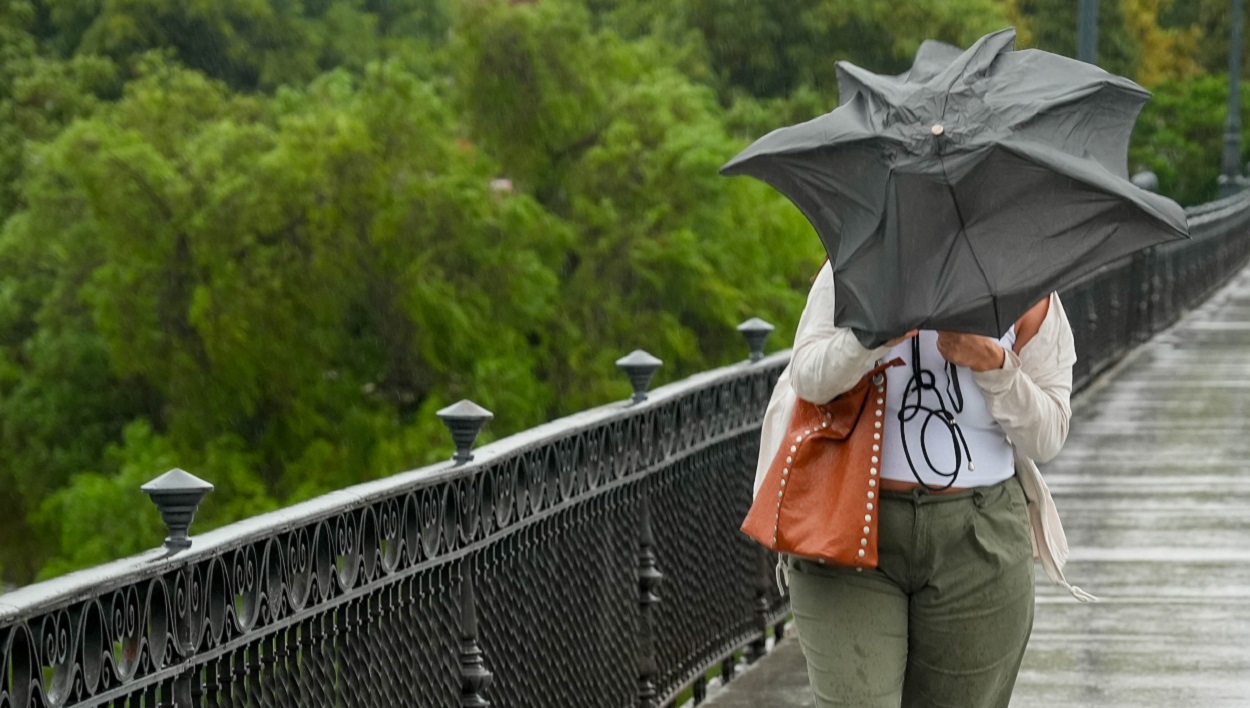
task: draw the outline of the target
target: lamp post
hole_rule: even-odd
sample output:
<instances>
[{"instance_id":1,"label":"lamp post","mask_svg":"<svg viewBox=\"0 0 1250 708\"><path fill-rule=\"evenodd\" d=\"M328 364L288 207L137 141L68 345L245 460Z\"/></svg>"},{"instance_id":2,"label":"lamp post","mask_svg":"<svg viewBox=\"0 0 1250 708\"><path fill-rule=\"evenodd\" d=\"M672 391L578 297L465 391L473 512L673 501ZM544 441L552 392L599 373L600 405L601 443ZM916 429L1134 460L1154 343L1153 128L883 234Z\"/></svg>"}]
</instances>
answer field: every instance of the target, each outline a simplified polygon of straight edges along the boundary
<instances>
[{"instance_id":1,"label":"lamp post","mask_svg":"<svg viewBox=\"0 0 1250 708\"><path fill-rule=\"evenodd\" d=\"M1097 64L1097 36L1098 14L1098 0L1079 0L1078 35L1078 60L1092 64Z\"/></svg>"},{"instance_id":2,"label":"lamp post","mask_svg":"<svg viewBox=\"0 0 1250 708\"><path fill-rule=\"evenodd\" d=\"M1242 184L1240 161L1240 135L1241 131L1239 82L1241 67L1242 0L1232 0L1232 13L1230 29L1229 66L1229 89L1227 113L1224 134L1221 175L1219 179L1220 196L1225 197L1240 191Z\"/></svg>"}]
</instances>

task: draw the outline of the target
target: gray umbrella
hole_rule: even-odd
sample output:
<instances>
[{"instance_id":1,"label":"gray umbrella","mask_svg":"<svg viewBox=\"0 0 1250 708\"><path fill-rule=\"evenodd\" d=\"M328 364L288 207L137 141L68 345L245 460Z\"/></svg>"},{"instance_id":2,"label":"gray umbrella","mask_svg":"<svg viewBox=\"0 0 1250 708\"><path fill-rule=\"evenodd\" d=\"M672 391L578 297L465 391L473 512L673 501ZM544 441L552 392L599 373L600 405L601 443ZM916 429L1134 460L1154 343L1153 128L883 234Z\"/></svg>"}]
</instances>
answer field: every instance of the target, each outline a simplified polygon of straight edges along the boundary
<instances>
[{"instance_id":1,"label":"gray umbrella","mask_svg":"<svg viewBox=\"0 0 1250 708\"><path fill-rule=\"evenodd\" d=\"M932 40L923 44L910 71L898 76L876 75L846 62L837 64L841 105L827 115L764 135L721 169L723 174L747 174L764 180L792 200L813 224L834 265L837 324L852 329L865 346L876 346L913 328L950 330L1000 337L1032 304L1110 262L1145 247L1189 236L1184 211L1173 201L1134 186L1127 178L1127 147L1134 122L1150 94L1135 83L1085 63L1037 50L1013 51L1016 31L1009 29L985 36L965 52Z\"/></svg>"}]
</instances>

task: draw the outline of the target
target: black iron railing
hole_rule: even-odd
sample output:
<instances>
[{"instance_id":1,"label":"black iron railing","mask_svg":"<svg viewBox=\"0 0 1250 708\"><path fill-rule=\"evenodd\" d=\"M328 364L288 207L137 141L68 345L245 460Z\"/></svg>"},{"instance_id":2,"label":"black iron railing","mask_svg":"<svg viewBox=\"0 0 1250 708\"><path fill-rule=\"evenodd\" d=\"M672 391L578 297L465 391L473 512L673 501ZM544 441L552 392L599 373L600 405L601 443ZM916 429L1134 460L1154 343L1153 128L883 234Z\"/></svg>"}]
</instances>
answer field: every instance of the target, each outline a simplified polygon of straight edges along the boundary
<instances>
[{"instance_id":1,"label":"black iron railing","mask_svg":"<svg viewBox=\"0 0 1250 708\"><path fill-rule=\"evenodd\" d=\"M772 582L767 557L735 531L752 489L742 470L754 463L760 414L786 357L779 354L756 363L730 367L650 392L644 402L605 407L534 429L476 451L471 462L435 466L347 490L196 537L190 548L170 556L163 550L23 589L0 598L0 707L71 705L177 706L474 706L623 706L650 699L662 705L714 663L747 645L760 649L766 628L784 618L786 606Z\"/></svg>"},{"instance_id":2,"label":"black iron railing","mask_svg":"<svg viewBox=\"0 0 1250 708\"><path fill-rule=\"evenodd\" d=\"M1078 358L1075 371L1075 388L1080 389L1104 370L1122 358L1126 352L1176 321L1182 314L1201 302L1245 264L1250 256L1250 196L1244 193L1185 210L1191 230L1191 240L1174 242L1143 251L1112 264L1092 274L1081 283L1061 293L1075 336Z\"/></svg>"},{"instance_id":3,"label":"black iron railing","mask_svg":"<svg viewBox=\"0 0 1250 708\"><path fill-rule=\"evenodd\" d=\"M470 405L446 412L462 444L457 460L352 488L198 536L187 549L176 528L166 548L0 596L0 708L43 706L525 706L543 708L667 705L689 687L701 699L709 670L731 678L736 661L761 656L789 609L772 580L773 559L736 530L749 504L762 412L788 352L702 374L652 391L641 401L611 405L533 429L467 454L477 411ZM1084 385L1137 344L1176 319L1242 266L1250 255L1250 197L1238 196L1189 211L1194 241L1152 249L1103 269L1063 295L1079 344L1078 385ZM632 373L644 393L645 370ZM624 363L647 367L645 356Z\"/></svg>"}]
</instances>

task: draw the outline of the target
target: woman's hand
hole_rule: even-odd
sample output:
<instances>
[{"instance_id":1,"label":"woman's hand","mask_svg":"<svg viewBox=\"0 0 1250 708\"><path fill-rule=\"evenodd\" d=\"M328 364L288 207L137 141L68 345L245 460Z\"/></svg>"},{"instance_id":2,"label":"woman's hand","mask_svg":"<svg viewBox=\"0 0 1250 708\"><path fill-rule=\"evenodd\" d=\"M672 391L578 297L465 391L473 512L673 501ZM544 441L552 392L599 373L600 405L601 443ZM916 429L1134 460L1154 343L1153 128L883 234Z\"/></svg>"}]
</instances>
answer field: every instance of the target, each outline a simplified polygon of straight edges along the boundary
<instances>
[{"instance_id":1,"label":"woman's hand","mask_svg":"<svg viewBox=\"0 0 1250 708\"><path fill-rule=\"evenodd\" d=\"M957 366L963 366L975 371L986 371L1001 368L1005 360L1005 352L998 342L988 337L977 335L942 331L938 333L937 348L945 360Z\"/></svg>"},{"instance_id":2,"label":"woman's hand","mask_svg":"<svg viewBox=\"0 0 1250 708\"><path fill-rule=\"evenodd\" d=\"M892 348L918 335L918 330L913 329L898 338L888 341L884 346L888 348Z\"/></svg>"}]
</instances>

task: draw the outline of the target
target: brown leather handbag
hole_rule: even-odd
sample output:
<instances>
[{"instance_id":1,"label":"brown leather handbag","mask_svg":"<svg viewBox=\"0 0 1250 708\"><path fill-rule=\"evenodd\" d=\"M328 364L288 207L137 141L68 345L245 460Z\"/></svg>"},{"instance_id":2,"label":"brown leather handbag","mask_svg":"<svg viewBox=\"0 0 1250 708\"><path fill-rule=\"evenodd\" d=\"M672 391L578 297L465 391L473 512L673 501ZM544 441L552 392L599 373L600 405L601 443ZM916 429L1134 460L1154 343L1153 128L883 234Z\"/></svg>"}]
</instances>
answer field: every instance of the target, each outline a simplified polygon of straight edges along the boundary
<instances>
[{"instance_id":1,"label":"brown leather handbag","mask_svg":"<svg viewBox=\"0 0 1250 708\"><path fill-rule=\"evenodd\" d=\"M898 358L873 368L856 386L822 406L797 399L787 434L769 468L741 529L747 534L773 551L845 566L874 569L877 564L877 544L880 450L885 421L886 368L904 364Z\"/></svg>"}]
</instances>

